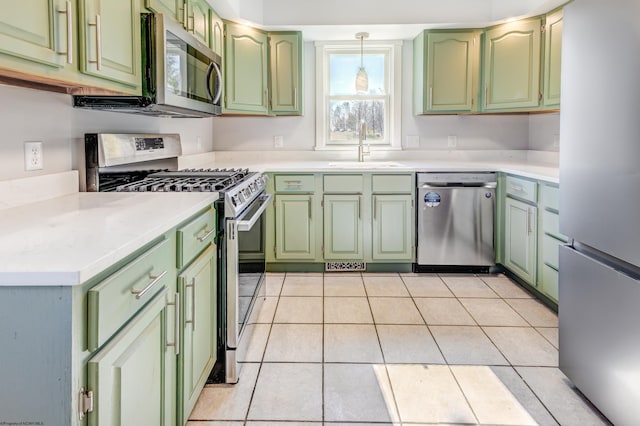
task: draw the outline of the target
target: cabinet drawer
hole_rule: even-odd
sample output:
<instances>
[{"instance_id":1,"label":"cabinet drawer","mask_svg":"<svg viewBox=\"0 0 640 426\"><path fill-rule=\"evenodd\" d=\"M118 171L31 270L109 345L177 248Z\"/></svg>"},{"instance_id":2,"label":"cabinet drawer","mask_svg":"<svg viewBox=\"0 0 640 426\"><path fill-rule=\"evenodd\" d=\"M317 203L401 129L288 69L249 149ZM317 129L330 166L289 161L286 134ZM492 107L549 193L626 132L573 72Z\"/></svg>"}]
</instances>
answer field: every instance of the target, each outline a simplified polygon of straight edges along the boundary
<instances>
[{"instance_id":1,"label":"cabinet drawer","mask_svg":"<svg viewBox=\"0 0 640 426\"><path fill-rule=\"evenodd\" d=\"M372 175L372 191L375 193L413 193L412 177L411 175Z\"/></svg>"},{"instance_id":2,"label":"cabinet drawer","mask_svg":"<svg viewBox=\"0 0 640 426\"><path fill-rule=\"evenodd\" d=\"M559 188L546 185L542 185L541 190L542 203L545 208L552 209L559 212Z\"/></svg>"},{"instance_id":3,"label":"cabinet drawer","mask_svg":"<svg viewBox=\"0 0 640 426\"><path fill-rule=\"evenodd\" d=\"M157 293L165 287L170 288L175 281L175 272L172 245L173 239L165 239L150 249L92 288L88 292L88 347L91 352L103 344Z\"/></svg>"},{"instance_id":4,"label":"cabinet drawer","mask_svg":"<svg viewBox=\"0 0 640 426\"><path fill-rule=\"evenodd\" d=\"M275 192L296 192L313 193L315 189L314 175L275 175Z\"/></svg>"},{"instance_id":5,"label":"cabinet drawer","mask_svg":"<svg viewBox=\"0 0 640 426\"><path fill-rule=\"evenodd\" d=\"M363 193L363 175L331 175L324 175L323 180L324 192L337 193Z\"/></svg>"},{"instance_id":6,"label":"cabinet drawer","mask_svg":"<svg viewBox=\"0 0 640 426\"><path fill-rule=\"evenodd\" d=\"M543 250L542 254L543 262L547 265L552 267L557 270L559 267L559 246L564 243L548 235L543 235Z\"/></svg>"},{"instance_id":7,"label":"cabinet drawer","mask_svg":"<svg viewBox=\"0 0 640 426\"><path fill-rule=\"evenodd\" d=\"M527 180L511 176L507 176L506 183L506 193L513 196L529 202L536 203L537 199L536 189L537 183Z\"/></svg>"},{"instance_id":8,"label":"cabinet drawer","mask_svg":"<svg viewBox=\"0 0 640 426\"><path fill-rule=\"evenodd\" d=\"M178 263L177 267L180 269L186 265L213 241L215 236L216 220L215 209L209 209L209 210L177 230L177 246L178 250L177 255Z\"/></svg>"},{"instance_id":9,"label":"cabinet drawer","mask_svg":"<svg viewBox=\"0 0 640 426\"><path fill-rule=\"evenodd\" d=\"M551 235L556 238L565 242L567 242L568 238L559 232L559 214L557 213L545 210L543 212L543 232Z\"/></svg>"},{"instance_id":10,"label":"cabinet drawer","mask_svg":"<svg viewBox=\"0 0 640 426\"><path fill-rule=\"evenodd\" d=\"M558 301L558 271L552 268L547 265L543 265L542 272L542 277L543 281L542 286L544 292L555 300Z\"/></svg>"}]
</instances>

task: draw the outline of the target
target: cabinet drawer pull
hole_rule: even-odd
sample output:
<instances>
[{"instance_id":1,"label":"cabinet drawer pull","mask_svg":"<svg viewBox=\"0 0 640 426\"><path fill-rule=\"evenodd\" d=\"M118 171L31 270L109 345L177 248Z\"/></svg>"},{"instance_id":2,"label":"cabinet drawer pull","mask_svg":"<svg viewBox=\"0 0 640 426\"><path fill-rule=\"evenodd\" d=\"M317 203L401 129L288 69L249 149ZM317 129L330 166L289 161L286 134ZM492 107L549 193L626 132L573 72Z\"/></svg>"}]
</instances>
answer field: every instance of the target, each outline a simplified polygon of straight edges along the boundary
<instances>
[{"instance_id":1,"label":"cabinet drawer pull","mask_svg":"<svg viewBox=\"0 0 640 426\"><path fill-rule=\"evenodd\" d=\"M294 87L293 93L294 99L294 110L296 110L297 112L298 106L297 89L297 87Z\"/></svg>"},{"instance_id":2,"label":"cabinet drawer pull","mask_svg":"<svg viewBox=\"0 0 640 426\"><path fill-rule=\"evenodd\" d=\"M167 302L167 306L174 306L175 311L174 326L174 342L167 342L166 345L168 347L174 347L175 355L179 355L180 351L180 327L179 322L180 324L180 297L179 293L175 293L174 302Z\"/></svg>"},{"instance_id":3,"label":"cabinet drawer pull","mask_svg":"<svg viewBox=\"0 0 640 426\"><path fill-rule=\"evenodd\" d=\"M524 192L524 188L522 186L512 185L511 186L511 190L513 191L520 192Z\"/></svg>"},{"instance_id":4,"label":"cabinet drawer pull","mask_svg":"<svg viewBox=\"0 0 640 426\"><path fill-rule=\"evenodd\" d=\"M96 14L96 21L94 25L90 23L87 25L96 27L96 61L87 61L90 63L95 63L98 71L102 70L102 52L101 29L101 16Z\"/></svg>"},{"instance_id":5,"label":"cabinet drawer pull","mask_svg":"<svg viewBox=\"0 0 640 426\"><path fill-rule=\"evenodd\" d=\"M308 206L309 216L310 222L312 219L312 205L311 198L309 198L308 201Z\"/></svg>"},{"instance_id":6,"label":"cabinet drawer pull","mask_svg":"<svg viewBox=\"0 0 640 426\"><path fill-rule=\"evenodd\" d=\"M70 0L66 1L66 2L66 10L58 10L58 13L66 15L67 44L67 50L62 52L56 52L60 55L67 55L67 64L73 64L73 25L72 8L72 4Z\"/></svg>"},{"instance_id":7,"label":"cabinet drawer pull","mask_svg":"<svg viewBox=\"0 0 640 426\"><path fill-rule=\"evenodd\" d=\"M374 197L373 215L374 222L376 219L377 202L377 197Z\"/></svg>"},{"instance_id":8,"label":"cabinet drawer pull","mask_svg":"<svg viewBox=\"0 0 640 426\"><path fill-rule=\"evenodd\" d=\"M207 230L206 226L205 229L202 231L206 233L202 236L197 238L198 240L198 241L202 242L204 241L215 232L215 228L210 230Z\"/></svg>"},{"instance_id":9,"label":"cabinet drawer pull","mask_svg":"<svg viewBox=\"0 0 640 426\"><path fill-rule=\"evenodd\" d=\"M358 198L358 217L359 221L361 218L361 214L362 208L361 209L362 198L360 195Z\"/></svg>"},{"instance_id":10,"label":"cabinet drawer pull","mask_svg":"<svg viewBox=\"0 0 640 426\"><path fill-rule=\"evenodd\" d=\"M165 270L160 274L156 276L149 274L149 278L153 280L145 287L141 290L137 290L133 289L131 290L131 294L135 295L137 300L143 297L145 293L158 283L166 275L168 271Z\"/></svg>"},{"instance_id":11,"label":"cabinet drawer pull","mask_svg":"<svg viewBox=\"0 0 640 426\"><path fill-rule=\"evenodd\" d=\"M485 88L485 108L488 107L488 94L489 86L488 84Z\"/></svg>"},{"instance_id":12,"label":"cabinet drawer pull","mask_svg":"<svg viewBox=\"0 0 640 426\"><path fill-rule=\"evenodd\" d=\"M185 28L189 25L187 23L188 9L187 11L188 4L185 3L183 8L181 8L183 13L182 19L182 23Z\"/></svg>"},{"instance_id":13,"label":"cabinet drawer pull","mask_svg":"<svg viewBox=\"0 0 640 426\"><path fill-rule=\"evenodd\" d=\"M532 209L530 207L528 208L527 209L527 226L528 234L530 234L533 232L532 227L531 213Z\"/></svg>"},{"instance_id":14,"label":"cabinet drawer pull","mask_svg":"<svg viewBox=\"0 0 640 426\"><path fill-rule=\"evenodd\" d=\"M432 109L433 107L433 88L432 85L429 89L429 104L428 109Z\"/></svg>"},{"instance_id":15,"label":"cabinet drawer pull","mask_svg":"<svg viewBox=\"0 0 640 426\"><path fill-rule=\"evenodd\" d=\"M191 284L189 284L185 285L185 292L187 288L191 288L192 289L191 296L191 300L192 304L191 308L191 320L186 320L185 318L185 324L191 324L192 326L192 330L195 330L195 317L196 313L195 302L195 295L196 291L195 282L195 278L192 278Z\"/></svg>"}]
</instances>

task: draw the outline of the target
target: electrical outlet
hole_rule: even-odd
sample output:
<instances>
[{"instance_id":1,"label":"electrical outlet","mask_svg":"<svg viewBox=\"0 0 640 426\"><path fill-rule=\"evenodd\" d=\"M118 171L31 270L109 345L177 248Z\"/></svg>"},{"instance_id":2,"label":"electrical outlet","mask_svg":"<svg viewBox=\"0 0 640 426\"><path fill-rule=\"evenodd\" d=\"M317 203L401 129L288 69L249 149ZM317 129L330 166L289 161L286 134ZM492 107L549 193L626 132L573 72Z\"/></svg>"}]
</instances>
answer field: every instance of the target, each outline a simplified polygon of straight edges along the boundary
<instances>
[{"instance_id":1,"label":"electrical outlet","mask_svg":"<svg viewBox=\"0 0 640 426\"><path fill-rule=\"evenodd\" d=\"M25 171L39 170L43 169L43 144L39 140L34 142L24 142Z\"/></svg>"},{"instance_id":2,"label":"electrical outlet","mask_svg":"<svg viewBox=\"0 0 640 426\"><path fill-rule=\"evenodd\" d=\"M284 146L283 136L274 136L273 139L275 148L283 148Z\"/></svg>"},{"instance_id":3,"label":"electrical outlet","mask_svg":"<svg viewBox=\"0 0 640 426\"><path fill-rule=\"evenodd\" d=\"M457 136L455 135L449 135L448 137L448 141L447 146L450 148L455 148L457 145Z\"/></svg>"}]
</instances>

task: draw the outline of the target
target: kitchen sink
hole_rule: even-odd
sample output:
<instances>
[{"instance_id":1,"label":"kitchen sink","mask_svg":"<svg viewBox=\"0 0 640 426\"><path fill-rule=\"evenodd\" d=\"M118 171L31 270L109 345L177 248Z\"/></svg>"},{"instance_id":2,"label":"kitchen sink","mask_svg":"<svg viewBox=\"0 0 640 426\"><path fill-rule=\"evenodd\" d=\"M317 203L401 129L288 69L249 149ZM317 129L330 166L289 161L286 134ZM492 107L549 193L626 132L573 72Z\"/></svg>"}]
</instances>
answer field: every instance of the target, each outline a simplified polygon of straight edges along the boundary
<instances>
[{"instance_id":1,"label":"kitchen sink","mask_svg":"<svg viewBox=\"0 0 640 426\"><path fill-rule=\"evenodd\" d=\"M362 162L354 161L343 161L341 162L333 162L329 163L329 167L343 169L355 169L353 168L361 169L359 168L365 169L372 168L370 169L381 168L389 168L400 167L403 165L400 163L389 161L366 161Z\"/></svg>"}]
</instances>

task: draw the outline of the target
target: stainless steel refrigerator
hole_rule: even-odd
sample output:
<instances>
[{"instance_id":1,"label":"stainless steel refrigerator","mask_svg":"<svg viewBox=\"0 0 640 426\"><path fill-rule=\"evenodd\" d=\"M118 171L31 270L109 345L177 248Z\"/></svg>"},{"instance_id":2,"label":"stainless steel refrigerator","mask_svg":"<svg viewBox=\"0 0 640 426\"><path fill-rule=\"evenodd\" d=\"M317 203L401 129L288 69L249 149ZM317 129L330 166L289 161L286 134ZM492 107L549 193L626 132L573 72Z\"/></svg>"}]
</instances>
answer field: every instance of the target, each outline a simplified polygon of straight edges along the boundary
<instances>
[{"instance_id":1,"label":"stainless steel refrigerator","mask_svg":"<svg viewBox=\"0 0 640 426\"><path fill-rule=\"evenodd\" d=\"M640 423L640 0L576 0L565 7L563 20L562 91L560 122L560 231L574 239L572 246L561 247L559 284L560 368L578 388L616 425L634 425Z\"/></svg>"}]
</instances>

